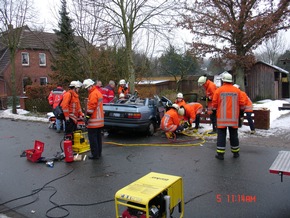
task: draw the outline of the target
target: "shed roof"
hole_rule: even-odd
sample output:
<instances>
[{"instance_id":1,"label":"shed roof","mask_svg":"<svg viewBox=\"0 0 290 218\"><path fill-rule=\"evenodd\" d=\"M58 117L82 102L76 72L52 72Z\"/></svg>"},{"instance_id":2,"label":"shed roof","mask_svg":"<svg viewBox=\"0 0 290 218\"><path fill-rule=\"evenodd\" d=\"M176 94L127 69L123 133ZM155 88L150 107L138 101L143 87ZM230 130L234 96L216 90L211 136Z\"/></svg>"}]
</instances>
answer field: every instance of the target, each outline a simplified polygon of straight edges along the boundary
<instances>
[{"instance_id":1,"label":"shed roof","mask_svg":"<svg viewBox=\"0 0 290 218\"><path fill-rule=\"evenodd\" d=\"M287 74L288 74L290 73L286 70L275 65L272 65L263 61L257 61L256 64L260 63L263 64L264 64L280 72Z\"/></svg>"}]
</instances>

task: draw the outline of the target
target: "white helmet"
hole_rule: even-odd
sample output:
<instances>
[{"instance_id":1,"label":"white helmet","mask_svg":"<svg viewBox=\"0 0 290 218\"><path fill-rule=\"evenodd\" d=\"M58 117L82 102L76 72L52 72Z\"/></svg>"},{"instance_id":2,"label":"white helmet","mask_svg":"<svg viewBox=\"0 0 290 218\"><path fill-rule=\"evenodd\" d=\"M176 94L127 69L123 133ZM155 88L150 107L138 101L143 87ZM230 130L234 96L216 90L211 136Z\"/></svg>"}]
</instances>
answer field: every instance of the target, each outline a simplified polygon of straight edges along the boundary
<instances>
[{"instance_id":1,"label":"white helmet","mask_svg":"<svg viewBox=\"0 0 290 218\"><path fill-rule=\"evenodd\" d=\"M234 84L233 86L239 89L241 87L237 84Z\"/></svg>"},{"instance_id":2,"label":"white helmet","mask_svg":"<svg viewBox=\"0 0 290 218\"><path fill-rule=\"evenodd\" d=\"M83 85L79 80L77 81L76 82L75 88L81 88Z\"/></svg>"},{"instance_id":3,"label":"white helmet","mask_svg":"<svg viewBox=\"0 0 290 218\"><path fill-rule=\"evenodd\" d=\"M182 107L178 110L178 114L182 116L184 116L185 112L185 111L184 107Z\"/></svg>"},{"instance_id":4,"label":"white helmet","mask_svg":"<svg viewBox=\"0 0 290 218\"><path fill-rule=\"evenodd\" d=\"M223 75L222 80L223 82L227 82L232 83L232 75L227 72L226 71Z\"/></svg>"},{"instance_id":5,"label":"white helmet","mask_svg":"<svg viewBox=\"0 0 290 218\"><path fill-rule=\"evenodd\" d=\"M83 85L85 89L86 89L91 86L94 85L94 81L91 79L86 79L83 81Z\"/></svg>"},{"instance_id":6,"label":"white helmet","mask_svg":"<svg viewBox=\"0 0 290 218\"><path fill-rule=\"evenodd\" d=\"M122 78L119 82L120 85L125 85L126 83L127 82L123 79Z\"/></svg>"},{"instance_id":7,"label":"white helmet","mask_svg":"<svg viewBox=\"0 0 290 218\"><path fill-rule=\"evenodd\" d=\"M178 112L179 108L179 105L177 104L172 104L172 106L171 107L176 109Z\"/></svg>"},{"instance_id":8,"label":"white helmet","mask_svg":"<svg viewBox=\"0 0 290 218\"><path fill-rule=\"evenodd\" d=\"M177 96L177 98L183 98L183 94L182 93L178 93Z\"/></svg>"},{"instance_id":9,"label":"white helmet","mask_svg":"<svg viewBox=\"0 0 290 218\"><path fill-rule=\"evenodd\" d=\"M77 83L77 81L71 81L70 85L68 86L71 87L76 87Z\"/></svg>"},{"instance_id":10,"label":"white helmet","mask_svg":"<svg viewBox=\"0 0 290 218\"><path fill-rule=\"evenodd\" d=\"M119 98L124 98L125 96L125 94L124 93L120 93Z\"/></svg>"},{"instance_id":11,"label":"white helmet","mask_svg":"<svg viewBox=\"0 0 290 218\"><path fill-rule=\"evenodd\" d=\"M200 77L199 77L198 81L198 85L201 86L206 82L207 78L208 77L202 76Z\"/></svg>"}]
</instances>

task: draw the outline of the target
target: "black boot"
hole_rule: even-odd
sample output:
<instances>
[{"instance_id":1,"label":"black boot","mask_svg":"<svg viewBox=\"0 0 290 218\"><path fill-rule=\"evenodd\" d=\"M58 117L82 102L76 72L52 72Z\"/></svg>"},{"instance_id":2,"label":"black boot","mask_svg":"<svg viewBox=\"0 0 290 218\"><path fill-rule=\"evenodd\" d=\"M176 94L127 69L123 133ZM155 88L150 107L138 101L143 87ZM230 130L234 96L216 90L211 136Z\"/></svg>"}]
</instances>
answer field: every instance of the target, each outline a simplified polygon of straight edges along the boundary
<instances>
[{"instance_id":1,"label":"black boot","mask_svg":"<svg viewBox=\"0 0 290 218\"><path fill-rule=\"evenodd\" d=\"M218 153L218 155L217 153L215 157L220 160L224 160L224 154Z\"/></svg>"},{"instance_id":2,"label":"black boot","mask_svg":"<svg viewBox=\"0 0 290 218\"><path fill-rule=\"evenodd\" d=\"M234 154L233 152L233 157L236 158L238 158L240 156L239 153L240 152L235 152Z\"/></svg>"}]
</instances>

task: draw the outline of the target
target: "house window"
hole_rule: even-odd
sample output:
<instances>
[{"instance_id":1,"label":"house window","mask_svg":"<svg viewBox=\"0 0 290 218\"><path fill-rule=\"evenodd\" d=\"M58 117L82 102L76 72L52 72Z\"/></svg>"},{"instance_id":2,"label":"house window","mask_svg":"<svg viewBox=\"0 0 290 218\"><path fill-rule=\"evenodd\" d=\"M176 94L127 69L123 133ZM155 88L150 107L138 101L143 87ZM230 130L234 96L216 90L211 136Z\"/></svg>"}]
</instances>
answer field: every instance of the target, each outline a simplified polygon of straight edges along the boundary
<instances>
[{"instance_id":1,"label":"house window","mask_svg":"<svg viewBox=\"0 0 290 218\"><path fill-rule=\"evenodd\" d=\"M47 83L47 77L40 77L40 85L46 85Z\"/></svg>"},{"instance_id":2,"label":"house window","mask_svg":"<svg viewBox=\"0 0 290 218\"><path fill-rule=\"evenodd\" d=\"M32 81L30 77L24 77L22 81L23 87L23 93L26 93L26 86L28 85L32 85Z\"/></svg>"},{"instance_id":3,"label":"house window","mask_svg":"<svg viewBox=\"0 0 290 218\"><path fill-rule=\"evenodd\" d=\"M22 65L29 65L29 53L27 52L22 52L21 55L21 61Z\"/></svg>"},{"instance_id":4,"label":"house window","mask_svg":"<svg viewBox=\"0 0 290 218\"><path fill-rule=\"evenodd\" d=\"M39 53L39 65L42 66L46 66L46 54L44 53Z\"/></svg>"}]
</instances>

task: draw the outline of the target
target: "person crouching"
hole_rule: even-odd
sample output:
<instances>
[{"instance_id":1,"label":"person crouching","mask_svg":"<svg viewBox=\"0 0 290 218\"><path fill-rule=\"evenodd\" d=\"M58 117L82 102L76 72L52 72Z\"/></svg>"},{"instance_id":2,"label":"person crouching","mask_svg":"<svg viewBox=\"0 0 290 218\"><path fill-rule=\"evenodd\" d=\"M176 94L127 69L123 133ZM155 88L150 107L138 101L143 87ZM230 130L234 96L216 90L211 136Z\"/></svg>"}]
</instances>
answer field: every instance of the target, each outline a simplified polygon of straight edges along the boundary
<instances>
[{"instance_id":1,"label":"person crouching","mask_svg":"<svg viewBox=\"0 0 290 218\"><path fill-rule=\"evenodd\" d=\"M168 139L172 139L176 138L176 133L182 132L184 129L184 127L179 125L180 121L178 112L179 108L180 107L176 104L172 104L172 105L168 107L168 109L163 117L161 121L161 128L165 133L165 134Z\"/></svg>"}]
</instances>

